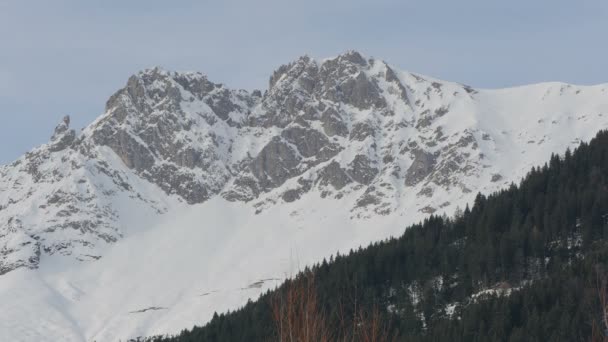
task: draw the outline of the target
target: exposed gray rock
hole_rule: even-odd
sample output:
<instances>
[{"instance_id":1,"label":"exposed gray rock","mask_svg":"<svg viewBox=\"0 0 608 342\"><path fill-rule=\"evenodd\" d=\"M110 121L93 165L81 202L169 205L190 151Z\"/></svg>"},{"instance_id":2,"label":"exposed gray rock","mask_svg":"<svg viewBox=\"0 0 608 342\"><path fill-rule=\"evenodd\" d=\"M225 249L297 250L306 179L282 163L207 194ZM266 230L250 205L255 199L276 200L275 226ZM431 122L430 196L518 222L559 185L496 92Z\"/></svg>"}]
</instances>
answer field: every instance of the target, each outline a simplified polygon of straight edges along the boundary
<instances>
[{"instance_id":1,"label":"exposed gray rock","mask_svg":"<svg viewBox=\"0 0 608 342\"><path fill-rule=\"evenodd\" d=\"M470 86L466 85L463 85L463 89L465 89L465 91L469 94L477 94L478 92L478 91L474 89Z\"/></svg>"},{"instance_id":2,"label":"exposed gray rock","mask_svg":"<svg viewBox=\"0 0 608 342\"><path fill-rule=\"evenodd\" d=\"M146 91L144 85L136 75L132 75L129 79L125 88L121 89L111 96L106 103L106 112L113 111L115 119L120 123L124 121L130 112L137 111L143 111L146 109L145 100Z\"/></svg>"},{"instance_id":3,"label":"exposed gray rock","mask_svg":"<svg viewBox=\"0 0 608 342\"><path fill-rule=\"evenodd\" d=\"M408 186L414 186L425 178L431 173L436 162L436 157L432 154L419 149L416 149L411 152L414 157L414 159L411 165L406 172L405 179L405 184Z\"/></svg>"},{"instance_id":4,"label":"exposed gray rock","mask_svg":"<svg viewBox=\"0 0 608 342\"><path fill-rule=\"evenodd\" d=\"M394 70L387 66L386 69L385 80L394 84L395 84L398 90L400 98L407 104L409 105L410 103L409 97L408 97L406 88L405 87L401 82L394 71Z\"/></svg>"},{"instance_id":5,"label":"exposed gray rock","mask_svg":"<svg viewBox=\"0 0 608 342\"><path fill-rule=\"evenodd\" d=\"M349 139L352 140L362 141L366 139L371 136L372 137L374 136L375 132L375 131L371 124L367 122L359 122L355 124L354 124L350 133Z\"/></svg>"},{"instance_id":6,"label":"exposed gray rock","mask_svg":"<svg viewBox=\"0 0 608 342\"><path fill-rule=\"evenodd\" d=\"M300 186L294 189L290 189L284 192L281 197L286 202L293 202L298 199L300 199L302 195L310 190L312 186L312 182L302 178L298 179L298 185Z\"/></svg>"},{"instance_id":7,"label":"exposed gray rock","mask_svg":"<svg viewBox=\"0 0 608 342\"><path fill-rule=\"evenodd\" d=\"M362 71L354 78L350 78L338 86L335 93L335 100L349 104L351 104L360 109L368 109L373 106L373 107L382 108L386 106L385 99L380 95L380 91L377 84L371 80Z\"/></svg>"},{"instance_id":8,"label":"exposed gray rock","mask_svg":"<svg viewBox=\"0 0 608 342\"><path fill-rule=\"evenodd\" d=\"M353 182L346 172L346 171L341 168L339 163L335 161L332 161L320 171L318 179L319 183L324 186L331 185L337 190L340 190L350 183Z\"/></svg>"},{"instance_id":9,"label":"exposed gray rock","mask_svg":"<svg viewBox=\"0 0 608 342\"><path fill-rule=\"evenodd\" d=\"M289 64L283 65L273 72L273 74L270 78L269 83L269 89L274 88L278 81L284 78L288 78L292 81L297 80L298 76L302 75L306 71L313 71L312 74L313 75L317 74L315 69L316 63L308 56L302 56L297 60Z\"/></svg>"},{"instance_id":10,"label":"exposed gray rock","mask_svg":"<svg viewBox=\"0 0 608 342\"><path fill-rule=\"evenodd\" d=\"M209 82L205 76L199 73L190 73L182 74L167 72L157 68L144 71L130 78L126 87L112 96L107 105L109 111L97 124L92 134L93 142L97 145L107 146L119 156L126 166L137 171L139 175L155 183L168 193L178 195L190 203L199 203L219 192L230 178L229 166L226 159L228 155L220 152L229 142L217 135L215 130L205 130L197 125L197 116L210 125L216 126L223 122L230 127L240 126L243 122L231 120L232 113L239 117L250 110L257 100L243 91L231 91L218 84ZM211 110L197 113L185 114L182 105L196 100L205 102Z\"/></svg>"},{"instance_id":11,"label":"exposed gray rock","mask_svg":"<svg viewBox=\"0 0 608 342\"><path fill-rule=\"evenodd\" d=\"M308 158L316 156L321 161L327 160L336 155L340 149L338 145L332 144L324 134L316 130L307 128L303 128L299 126L293 126L285 129L281 134L284 139L296 146L299 152L303 157Z\"/></svg>"},{"instance_id":12,"label":"exposed gray rock","mask_svg":"<svg viewBox=\"0 0 608 342\"><path fill-rule=\"evenodd\" d=\"M432 197L434 192L433 188L428 186L423 188L416 194L419 196Z\"/></svg>"},{"instance_id":13,"label":"exposed gray rock","mask_svg":"<svg viewBox=\"0 0 608 342\"><path fill-rule=\"evenodd\" d=\"M426 110L421 113L419 118L416 123L416 128L420 130L430 126L433 122L434 118L430 111L431 110Z\"/></svg>"},{"instance_id":14,"label":"exposed gray rock","mask_svg":"<svg viewBox=\"0 0 608 342\"><path fill-rule=\"evenodd\" d=\"M202 100L204 96L208 94L221 85L210 82L206 76L199 73L195 74L176 74L174 77L175 81L180 85L187 91L191 93L197 97L197 99Z\"/></svg>"},{"instance_id":15,"label":"exposed gray rock","mask_svg":"<svg viewBox=\"0 0 608 342\"><path fill-rule=\"evenodd\" d=\"M362 208L373 205L377 205L381 203L381 201L379 197L374 194L368 193L366 193L359 198L356 203L356 207L358 208Z\"/></svg>"},{"instance_id":16,"label":"exposed gray rock","mask_svg":"<svg viewBox=\"0 0 608 342\"><path fill-rule=\"evenodd\" d=\"M443 106L435 110L435 116L436 118L441 117L448 113L449 111L449 107L445 106Z\"/></svg>"},{"instance_id":17,"label":"exposed gray rock","mask_svg":"<svg viewBox=\"0 0 608 342\"><path fill-rule=\"evenodd\" d=\"M305 56L292 63L282 66L274 72L269 82L269 90L264 96L262 104L264 111L260 115L250 118L250 124L257 126L268 127L274 126L285 127L295 120L299 113L307 111L307 106L312 98L315 89L319 80L317 75L318 71L318 67L315 61ZM280 81L280 85L276 84Z\"/></svg>"},{"instance_id":18,"label":"exposed gray rock","mask_svg":"<svg viewBox=\"0 0 608 342\"><path fill-rule=\"evenodd\" d=\"M22 267L33 269L37 269L40 259L40 242L33 236L24 233L23 228L23 224L19 218L11 217L3 228L2 234L0 234L0 275ZM27 259L15 258L13 254L28 255Z\"/></svg>"},{"instance_id":19,"label":"exposed gray rock","mask_svg":"<svg viewBox=\"0 0 608 342\"><path fill-rule=\"evenodd\" d=\"M499 174L492 174L491 181L492 182L497 182L503 179L503 176Z\"/></svg>"},{"instance_id":20,"label":"exposed gray rock","mask_svg":"<svg viewBox=\"0 0 608 342\"><path fill-rule=\"evenodd\" d=\"M372 107L381 108L386 107L386 102L375 80L369 79L361 69L368 64L357 52L350 52L331 60L325 61L319 71L320 82L323 86L319 96L334 102L340 102L352 105L360 109L368 109Z\"/></svg>"},{"instance_id":21,"label":"exposed gray rock","mask_svg":"<svg viewBox=\"0 0 608 342\"><path fill-rule=\"evenodd\" d=\"M382 161L384 164L388 164L393 162L394 161L394 157L391 154L387 154L383 156Z\"/></svg>"},{"instance_id":22,"label":"exposed gray rock","mask_svg":"<svg viewBox=\"0 0 608 342\"><path fill-rule=\"evenodd\" d=\"M357 199L356 206L358 208L362 208L370 206L377 206L381 204L381 200L384 196L384 194L378 191L374 186L369 186L366 190L362 196Z\"/></svg>"},{"instance_id":23,"label":"exposed gray rock","mask_svg":"<svg viewBox=\"0 0 608 342\"><path fill-rule=\"evenodd\" d=\"M288 190L282 194L282 199L286 202L293 202L298 199L299 199L301 195L298 189L292 189Z\"/></svg>"},{"instance_id":24,"label":"exposed gray rock","mask_svg":"<svg viewBox=\"0 0 608 342\"><path fill-rule=\"evenodd\" d=\"M50 140L54 140L61 136L69 130L70 124L70 116L64 116L61 121L56 127L53 135Z\"/></svg>"},{"instance_id":25,"label":"exposed gray rock","mask_svg":"<svg viewBox=\"0 0 608 342\"><path fill-rule=\"evenodd\" d=\"M247 202L257 198L262 191L259 187L258 180L249 174L246 174L241 176L234 179L231 185L222 195L226 200L231 201L242 201Z\"/></svg>"},{"instance_id":26,"label":"exposed gray rock","mask_svg":"<svg viewBox=\"0 0 608 342\"><path fill-rule=\"evenodd\" d=\"M288 179L300 173L297 167L300 161L298 154L293 150L291 146L279 137L274 137L262 150L254 160L250 164L250 169L259 181L263 189L267 189L281 185Z\"/></svg>"},{"instance_id":27,"label":"exposed gray rock","mask_svg":"<svg viewBox=\"0 0 608 342\"><path fill-rule=\"evenodd\" d=\"M455 146L462 148L466 147L470 145L473 149L477 149L478 145L474 136L471 132L465 132L465 133L459 140L456 144Z\"/></svg>"},{"instance_id":28,"label":"exposed gray rock","mask_svg":"<svg viewBox=\"0 0 608 342\"><path fill-rule=\"evenodd\" d=\"M51 139L49 150L52 152L56 152L64 150L70 146L74 141L76 137L76 132L72 129L70 129L70 117L66 115L55 129Z\"/></svg>"},{"instance_id":29,"label":"exposed gray rock","mask_svg":"<svg viewBox=\"0 0 608 342\"><path fill-rule=\"evenodd\" d=\"M357 155L349 165L347 172L350 177L357 182L362 184L369 185L380 171L377 168L373 166L371 160L367 156L363 155Z\"/></svg>"},{"instance_id":30,"label":"exposed gray rock","mask_svg":"<svg viewBox=\"0 0 608 342\"><path fill-rule=\"evenodd\" d=\"M151 168L154 163L154 157L147 147L131 136L129 133L122 130L118 131L111 125L103 125L94 133L93 138L97 144L110 147L121 159L127 167L139 170L146 170Z\"/></svg>"},{"instance_id":31,"label":"exposed gray rock","mask_svg":"<svg viewBox=\"0 0 608 342\"><path fill-rule=\"evenodd\" d=\"M435 121L437 119L443 116L449 112L449 107L445 106L441 106L443 107L438 108L433 111L429 110L430 109L425 110L421 113L419 118L416 124L416 129L423 129L428 127L432 125Z\"/></svg>"},{"instance_id":32,"label":"exposed gray rock","mask_svg":"<svg viewBox=\"0 0 608 342\"><path fill-rule=\"evenodd\" d=\"M419 211L426 214L432 214L436 212L436 209L430 206L426 206L422 208Z\"/></svg>"},{"instance_id":33,"label":"exposed gray rock","mask_svg":"<svg viewBox=\"0 0 608 342\"><path fill-rule=\"evenodd\" d=\"M229 114L239 109L239 108L232 100L230 91L226 89L220 89L217 93L210 97L205 100L206 104L210 106L216 115L220 117L221 119L226 120L229 118Z\"/></svg>"},{"instance_id":34,"label":"exposed gray rock","mask_svg":"<svg viewBox=\"0 0 608 342\"><path fill-rule=\"evenodd\" d=\"M435 166L435 171L431 178L432 181L439 185L443 186L447 188L453 185L452 175L459 171L462 167L458 160L460 156L447 155L439 165Z\"/></svg>"},{"instance_id":35,"label":"exposed gray rock","mask_svg":"<svg viewBox=\"0 0 608 342\"><path fill-rule=\"evenodd\" d=\"M342 118L337 111L330 107L328 107L323 113L321 117L322 126L326 135L331 137L335 135L344 137L348 135L348 127L344 122Z\"/></svg>"},{"instance_id":36,"label":"exposed gray rock","mask_svg":"<svg viewBox=\"0 0 608 342\"><path fill-rule=\"evenodd\" d=\"M365 59L361 56L361 54L356 51L352 50L350 50L339 56L339 59L345 60L358 65L363 66L367 65L367 63Z\"/></svg>"},{"instance_id":37,"label":"exposed gray rock","mask_svg":"<svg viewBox=\"0 0 608 342\"><path fill-rule=\"evenodd\" d=\"M210 198L210 189L199 181L196 176L196 175L179 169L176 165L167 163L156 166L149 172L143 174L144 177L156 184L168 194L175 194L179 195L186 200L187 203L192 204L200 203Z\"/></svg>"}]
</instances>

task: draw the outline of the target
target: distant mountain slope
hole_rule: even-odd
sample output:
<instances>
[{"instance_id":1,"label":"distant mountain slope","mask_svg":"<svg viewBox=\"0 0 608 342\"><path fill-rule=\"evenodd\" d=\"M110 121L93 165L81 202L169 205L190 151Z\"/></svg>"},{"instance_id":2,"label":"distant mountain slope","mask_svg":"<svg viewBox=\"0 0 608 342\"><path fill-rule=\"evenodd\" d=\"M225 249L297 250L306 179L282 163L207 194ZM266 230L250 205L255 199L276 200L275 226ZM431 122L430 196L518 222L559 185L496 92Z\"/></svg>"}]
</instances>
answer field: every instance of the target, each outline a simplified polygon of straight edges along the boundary
<instances>
[{"instance_id":1,"label":"distant mountain slope","mask_svg":"<svg viewBox=\"0 0 608 342\"><path fill-rule=\"evenodd\" d=\"M229 89L199 73L175 73L156 68L139 72L108 100L104 114L79 133L69 128L69 118L62 119L49 142L0 169L0 296L10 303L21 293L23 302L0 328L8 338L24 327L45 337L51 327L91 339L103 340L177 330L210 319L213 311L233 308L277 283L278 279L248 288L265 278L280 279L327 255L400 233L405 226L432 214L451 213L471 202L477 192L490 193L518 180L533 166L547 161L551 153L577 146L608 126L608 85L583 86L549 83L497 90L481 90L404 71L351 51L334 58L318 61L305 56L276 70L265 93ZM249 289L216 296L211 302L192 302L190 294L234 287ZM176 280L148 289L134 285L148 282L151 276ZM50 296L30 297L19 289L25 282ZM38 316L44 324L27 323L33 311L49 311ZM184 272L194 267L206 269L193 278ZM149 307L164 307L160 309L128 314Z\"/></svg>"}]
</instances>

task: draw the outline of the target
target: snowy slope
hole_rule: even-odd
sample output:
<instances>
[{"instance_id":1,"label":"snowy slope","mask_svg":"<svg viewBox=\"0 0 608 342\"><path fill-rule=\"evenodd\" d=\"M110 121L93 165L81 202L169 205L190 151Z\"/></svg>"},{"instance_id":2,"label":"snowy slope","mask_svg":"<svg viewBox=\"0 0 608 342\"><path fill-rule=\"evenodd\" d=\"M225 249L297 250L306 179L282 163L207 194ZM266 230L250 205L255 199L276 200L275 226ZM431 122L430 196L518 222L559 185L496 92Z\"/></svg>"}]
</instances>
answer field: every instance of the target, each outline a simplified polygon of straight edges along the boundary
<instances>
[{"instance_id":1,"label":"snowy slope","mask_svg":"<svg viewBox=\"0 0 608 342\"><path fill-rule=\"evenodd\" d=\"M498 90L483 90L398 70L379 60L367 59L354 51L318 62L306 56L279 68L270 78L269 89L263 93L231 90L199 73L175 73L156 68L137 73L108 101L105 112L79 134L69 129L69 117L61 121L49 142L0 169L0 335L0 340L47 341L108 341L160 333L172 333L209 320L214 311L233 310L303 267L324 257L400 233L408 225L432 213L449 213L471 202L477 192L490 193L520 179L531 167L546 162L552 152L561 152L593 137L599 129L608 128L608 85L586 86L548 83Z\"/></svg>"}]
</instances>

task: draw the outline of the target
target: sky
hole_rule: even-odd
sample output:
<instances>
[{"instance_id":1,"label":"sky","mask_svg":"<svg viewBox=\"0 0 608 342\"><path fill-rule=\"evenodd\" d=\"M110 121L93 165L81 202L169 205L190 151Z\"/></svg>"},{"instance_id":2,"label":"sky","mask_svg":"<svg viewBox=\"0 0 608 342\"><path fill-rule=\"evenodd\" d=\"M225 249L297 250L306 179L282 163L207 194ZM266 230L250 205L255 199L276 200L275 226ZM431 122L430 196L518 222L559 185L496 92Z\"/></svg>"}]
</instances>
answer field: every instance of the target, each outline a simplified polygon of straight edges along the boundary
<instances>
[{"instance_id":1,"label":"sky","mask_svg":"<svg viewBox=\"0 0 608 342\"><path fill-rule=\"evenodd\" d=\"M317 58L334 56L351 49L385 61L401 69L482 88L497 88L549 81L583 84L608 83L608 46L605 42L608 31L608 1L519 0L501 1L473 0L430 0L420 1L400 0L314 0L302 1L280 0L190 0L106 0L100 1L64 0L0 0L0 164L8 163L34 147L48 141L53 129L64 115L71 115L74 128L81 129L103 113L106 99L126 83L129 76L144 68L158 66L177 71L202 71L213 81L232 88L265 89L272 71L304 54Z\"/></svg>"}]
</instances>

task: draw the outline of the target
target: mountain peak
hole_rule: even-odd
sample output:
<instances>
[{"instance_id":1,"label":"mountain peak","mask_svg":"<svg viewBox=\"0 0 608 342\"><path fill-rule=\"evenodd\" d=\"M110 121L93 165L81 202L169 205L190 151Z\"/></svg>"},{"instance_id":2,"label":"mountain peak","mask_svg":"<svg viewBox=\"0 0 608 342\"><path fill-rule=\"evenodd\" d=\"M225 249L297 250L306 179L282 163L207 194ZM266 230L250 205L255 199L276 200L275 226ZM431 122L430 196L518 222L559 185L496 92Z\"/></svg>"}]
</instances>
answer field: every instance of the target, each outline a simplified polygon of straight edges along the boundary
<instances>
[{"instance_id":1,"label":"mountain peak","mask_svg":"<svg viewBox=\"0 0 608 342\"><path fill-rule=\"evenodd\" d=\"M165 69L164 67L158 66L153 67L144 69L133 75L132 77L136 77L144 81L147 85L159 80L181 80L185 79L192 80L204 80L208 81L207 75L201 72L197 71L178 71Z\"/></svg>"},{"instance_id":2,"label":"mountain peak","mask_svg":"<svg viewBox=\"0 0 608 342\"><path fill-rule=\"evenodd\" d=\"M269 80L269 89L272 89L285 75L289 76L296 77L300 75L302 71L308 68L316 68L317 64L314 59L307 55L304 55L299 57L295 60L287 64L282 65L274 71Z\"/></svg>"},{"instance_id":3,"label":"mountain peak","mask_svg":"<svg viewBox=\"0 0 608 342\"><path fill-rule=\"evenodd\" d=\"M343 53L337 56L336 59L342 61L346 61L362 66L366 66L368 63L366 59L362 54L355 50L348 50Z\"/></svg>"},{"instance_id":4,"label":"mountain peak","mask_svg":"<svg viewBox=\"0 0 608 342\"><path fill-rule=\"evenodd\" d=\"M170 71L158 66L142 70L129 78L126 85L110 97L106 104L106 112L111 112L113 116L122 122L130 114L151 112L155 106L159 105L172 107L175 112L182 101L194 99L201 100L214 90L223 88L222 84L210 82L205 74L198 72L182 72Z\"/></svg>"},{"instance_id":5,"label":"mountain peak","mask_svg":"<svg viewBox=\"0 0 608 342\"><path fill-rule=\"evenodd\" d=\"M143 69L138 72L137 75L168 75L172 72L160 66L157 65L152 67Z\"/></svg>"}]
</instances>

